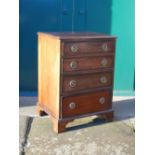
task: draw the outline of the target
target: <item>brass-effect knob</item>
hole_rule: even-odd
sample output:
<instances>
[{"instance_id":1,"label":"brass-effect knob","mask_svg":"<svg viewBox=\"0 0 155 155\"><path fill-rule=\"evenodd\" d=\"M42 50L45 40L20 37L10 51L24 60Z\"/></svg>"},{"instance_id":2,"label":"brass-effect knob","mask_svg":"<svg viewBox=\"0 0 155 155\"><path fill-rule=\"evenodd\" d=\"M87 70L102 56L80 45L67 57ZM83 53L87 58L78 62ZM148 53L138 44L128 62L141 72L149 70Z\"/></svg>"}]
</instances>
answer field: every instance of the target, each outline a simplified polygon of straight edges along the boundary
<instances>
[{"instance_id":1,"label":"brass-effect knob","mask_svg":"<svg viewBox=\"0 0 155 155\"><path fill-rule=\"evenodd\" d=\"M108 61L106 58L103 58L101 61L101 66L105 67L107 65Z\"/></svg>"},{"instance_id":2,"label":"brass-effect knob","mask_svg":"<svg viewBox=\"0 0 155 155\"><path fill-rule=\"evenodd\" d=\"M73 69L77 68L77 62L75 61L71 61L70 63L70 67Z\"/></svg>"},{"instance_id":3,"label":"brass-effect knob","mask_svg":"<svg viewBox=\"0 0 155 155\"><path fill-rule=\"evenodd\" d=\"M105 98L104 97L100 97L99 100L99 101L100 104L104 104L105 102Z\"/></svg>"},{"instance_id":4,"label":"brass-effect knob","mask_svg":"<svg viewBox=\"0 0 155 155\"><path fill-rule=\"evenodd\" d=\"M78 50L78 46L75 44L73 44L70 48L73 53L76 53Z\"/></svg>"},{"instance_id":5,"label":"brass-effect knob","mask_svg":"<svg viewBox=\"0 0 155 155\"><path fill-rule=\"evenodd\" d=\"M70 110L71 109L75 109L76 105L76 103L75 102L71 102L69 105Z\"/></svg>"},{"instance_id":6,"label":"brass-effect knob","mask_svg":"<svg viewBox=\"0 0 155 155\"><path fill-rule=\"evenodd\" d=\"M74 88L75 87L77 83L76 80L71 80L69 84L70 86L70 87Z\"/></svg>"},{"instance_id":7,"label":"brass-effect knob","mask_svg":"<svg viewBox=\"0 0 155 155\"><path fill-rule=\"evenodd\" d=\"M107 52L108 50L108 46L105 42L104 44L103 42L102 47L103 52Z\"/></svg>"},{"instance_id":8,"label":"brass-effect knob","mask_svg":"<svg viewBox=\"0 0 155 155\"><path fill-rule=\"evenodd\" d=\"M100 82L104 84L107 83L107 78L104 76L103 75L100 79Z\"/></svg>"}]
</instances>

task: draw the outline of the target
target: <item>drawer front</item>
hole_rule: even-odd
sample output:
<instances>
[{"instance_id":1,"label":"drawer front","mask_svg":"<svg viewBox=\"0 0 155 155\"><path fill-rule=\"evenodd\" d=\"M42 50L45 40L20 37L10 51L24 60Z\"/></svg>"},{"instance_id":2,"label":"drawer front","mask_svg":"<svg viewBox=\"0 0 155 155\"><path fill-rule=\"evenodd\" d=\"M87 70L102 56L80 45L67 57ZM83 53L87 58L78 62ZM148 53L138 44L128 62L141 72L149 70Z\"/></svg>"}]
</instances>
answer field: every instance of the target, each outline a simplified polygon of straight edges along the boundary
<instances>
[{"instance_id":1,"label":"drawer front","mask_svg":"<svg viewBox=\"0 0 155 155\"><path fill-rule=\"evenodd\" d=\"M98 92L85 94L76 96L68 97L63 99L62 102L62 117L76 116L78 115L85 114L89 113L102 111L107 110L112 108L111 97L112 95L110 91L101 91L103 92Z\"/></svg>"},{"instance_id":2,"label":"drawer front","mask_svg":"<svg viewBox=\"0 0 155 155\"><path fill-rule=\"evenodd\" d=\"M114 52L115 47L115 43L114 40L102 40L104 41L88 42L77 42L65 43L64 46L64 51L65 55L71 56L76 55L74 56L81 54L83 55L84 54L102 53L107 53Z\"/></svg>"},{"instance_id":3,"label":"drawer front","mask_svg":"<svg viewBox=\"0 0 155 155\"><path fill-rule=\"evenodd\" d=\"M84 58L68 59L64 59L63 63L64 71L70 71L85 70L97 69L106 68L112 68L113 66L114 61L113 60L113 56L105 56L107 57L101 56L103 57L92 57Z\"/></svg>"},{"instance_id":4,"label":"drawer front","mask_svg":"<svg viewBox=\"0 0 155 155\"><path fill-rule=\"evenodd\" d=\"M88 74L76 75L68 76L64 76L63 81L63 92L76 91L82 90L85 89L89 89L101 87L107 87L112 86L112 72L102 72L104 73Z\"/></svg>"}]
</instances>

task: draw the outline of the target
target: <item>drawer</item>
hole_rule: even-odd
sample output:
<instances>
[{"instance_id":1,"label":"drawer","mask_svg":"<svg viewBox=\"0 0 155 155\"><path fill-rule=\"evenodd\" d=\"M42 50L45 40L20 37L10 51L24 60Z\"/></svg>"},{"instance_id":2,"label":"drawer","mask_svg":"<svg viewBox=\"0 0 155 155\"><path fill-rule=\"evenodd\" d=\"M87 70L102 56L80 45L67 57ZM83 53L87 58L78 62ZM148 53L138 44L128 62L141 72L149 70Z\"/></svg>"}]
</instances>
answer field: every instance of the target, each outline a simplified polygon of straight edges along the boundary
<instances>
[{"instance_id":1,"label":"drawer","mask_svg":"<svg viewBox=\"0 0 155 155\"><path fill-rule=\"evenodd\" d=\"M112 108L111 97L112 96L111 91L101 91L103 92L98 92L85 94L81 95L73 96L65 98L62 101L62 117L76 116L78 115L90 113L102 111L107 110Z\"/></svg>"},{"instance_id":2,"label":"drawer","mask_svg":"<svg viewBox=\"0 0 155 155\"><path fill-rule=\"evenodd\" d=\"M103 72L103 73L87 74L76 75L64 76L63 79L63 92L76 91L87 89L89 89L101 87L107 87L112 86L112 76L113 78L112 72Z\"/></svg>"},{"instance_id":3,"label":"drawer","mask_svg":"<svg viewBox=\"0 0 155 155\"><path fill-rule=\"evenodd\" d=\"M75 42L65 43L64 46L64 54L70 56L84 54L89 55L87 54L100 53L109 53L114 52L115 47L115 43L114 40L102 40L104 41L84 42Z\"/></svg>"},{"instance_id":4,"label":"drawer","mask_svg":"<svg viewBox=\"0 0 155 155\"><path fill-rule=\"evenodd\" d=\"M114 59L113 61L113 56L102 56L100 57L88 57L84 58L68 59L64 59L63 63L63 67L64 71L70 71L85 70L97 69L106 68L111 68L113 67Z\"/></svg>"}]
</instances>

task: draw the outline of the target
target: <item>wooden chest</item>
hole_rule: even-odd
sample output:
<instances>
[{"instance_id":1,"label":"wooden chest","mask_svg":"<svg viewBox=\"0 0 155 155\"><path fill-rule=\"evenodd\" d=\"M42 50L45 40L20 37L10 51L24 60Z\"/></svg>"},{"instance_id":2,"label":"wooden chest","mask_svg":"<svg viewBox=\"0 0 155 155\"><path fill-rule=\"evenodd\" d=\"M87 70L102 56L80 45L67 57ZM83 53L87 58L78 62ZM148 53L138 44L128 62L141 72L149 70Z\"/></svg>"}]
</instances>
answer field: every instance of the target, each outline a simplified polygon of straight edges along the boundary
<instances>
[{"instance_id":1,"label":"wooden chest","mask_svg":"<svg viewBox=\"0 0 155 155\"><path fill-rule=\"evenodd\" d=\"M52 119L54 130L57 133L65 131L65 127L68 122L78 118L95 115L103 116L109 121L113 121L112 99L114 72L114 66L115 46L116 38L112 36L102 35L104 34L90 33L43 33L39 32L38 35L38 97L37 110L40 115L42 115L46 113L50 115Z\"/></svg>"}]
</instances>

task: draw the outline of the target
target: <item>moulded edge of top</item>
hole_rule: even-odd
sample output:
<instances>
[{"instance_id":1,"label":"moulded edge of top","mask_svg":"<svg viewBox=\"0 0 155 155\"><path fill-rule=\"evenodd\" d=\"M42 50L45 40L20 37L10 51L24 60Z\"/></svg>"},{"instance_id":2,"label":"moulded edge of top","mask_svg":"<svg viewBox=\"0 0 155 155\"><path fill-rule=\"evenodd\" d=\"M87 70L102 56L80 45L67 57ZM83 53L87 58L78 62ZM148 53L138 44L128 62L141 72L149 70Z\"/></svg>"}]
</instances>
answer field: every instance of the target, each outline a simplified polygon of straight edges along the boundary
<instances>
[{"instance_id":1,"label":"moulded edge of top","mask_svg":"<svg viewBox=\"0 0 155 155\"><path fill-rule=\"evenodd\" d=\"M113 38L117 38L116 36L103 34L102 33L88 32L38 32L37 35L43 35L47 36L47 35L57 39L63 40L66 39L93 39L91 38L96 39Z\"/></svg>"}]
</instances>

